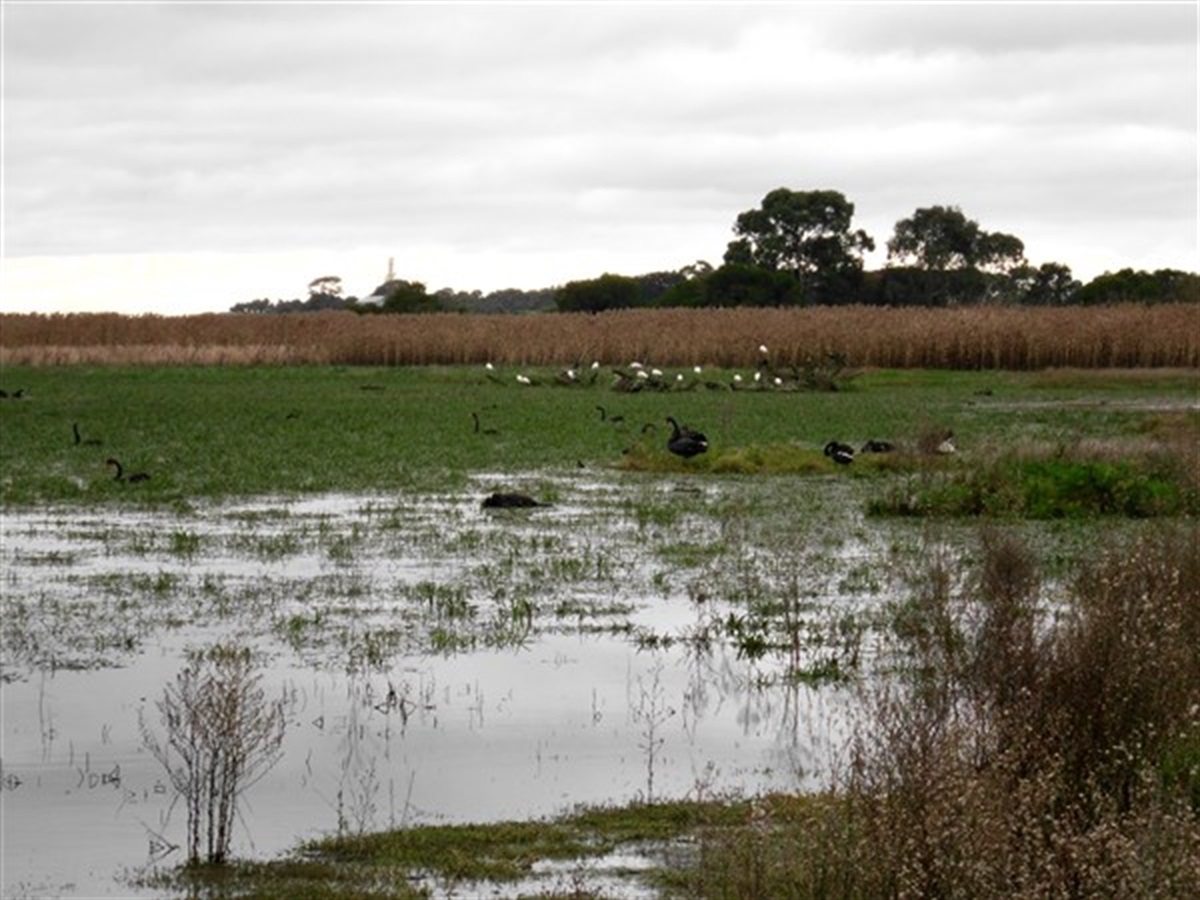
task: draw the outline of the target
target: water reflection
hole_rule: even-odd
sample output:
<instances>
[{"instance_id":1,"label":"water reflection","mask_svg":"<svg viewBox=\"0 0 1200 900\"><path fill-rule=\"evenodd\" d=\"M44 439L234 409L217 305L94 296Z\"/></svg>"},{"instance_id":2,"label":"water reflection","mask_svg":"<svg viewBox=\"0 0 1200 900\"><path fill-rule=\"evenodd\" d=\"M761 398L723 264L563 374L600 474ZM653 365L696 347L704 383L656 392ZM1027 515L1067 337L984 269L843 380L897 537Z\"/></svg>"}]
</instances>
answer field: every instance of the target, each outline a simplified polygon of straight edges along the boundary
<instances>
[{"instance_id":1,"label":"water reflection","mask_svg":"<svg viewBox=\"0 0 1200 900\"><path fill-rule=\"evenodd\" d=\"M582 804L766 790L818 783L853 705L849 691L783 679L787 662L777 654L749 654L717 635L717 625L742 593L777 591L754 520L713 516L712 508L746 486L712 485L680 496L668 485L595 481L558 484L561 501L549 509L501 515L484 513L475 496L285 498L203 507L184 513L43 510L4 514L0 529L4 575L2 772L4 895L129 896L130 888L114 876L152 863L178 864L186 822L159 766L141 744L138 716L154 722L156 703L191 649L233 640L263 653L268 694L287 698L288 725L282 761L245 795L232 849L235 855L276 854L318 835L431 823L545 816ZM804 565L805 590L848 608L878 600L870 590L849 593L836 587L842 568ZM875 550L857 542L840 550L854 566Z\"/></svg>"}]
</instances>

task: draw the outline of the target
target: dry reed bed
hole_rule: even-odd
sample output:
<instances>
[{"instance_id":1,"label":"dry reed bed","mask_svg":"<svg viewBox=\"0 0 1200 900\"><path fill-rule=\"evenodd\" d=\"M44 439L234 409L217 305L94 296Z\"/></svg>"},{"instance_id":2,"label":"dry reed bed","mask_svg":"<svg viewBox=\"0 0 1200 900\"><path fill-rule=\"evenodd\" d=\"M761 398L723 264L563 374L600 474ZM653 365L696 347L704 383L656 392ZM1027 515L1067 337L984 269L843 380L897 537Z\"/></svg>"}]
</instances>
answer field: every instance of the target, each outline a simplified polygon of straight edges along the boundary
<instances>
[{"instance_id":1,"label":"dry reed bed","mask_svg":"<svg viewBox=\"0 0 1200 900\"><path fill-rule=\"evenodd\" d=\"M266 364L420 365L457 364L568 365L595 360L611 365L640 360L666 365L748 366L758 361L760 343L768 346L774 365L797 365L838 351L853 365L890 368L1011 369L1200 366L1200 306L1180 304L1147 306L1129 304L1089 308L1033 309L997 307L957 309L902 309L867 307L818 307L802 309L628 310L596 314L473 315L456 313L389 316L361 315L342 311L287 315L209 314L175 317L151 315L132 317L115 314L0 314L0 365Z\"/></svg>"}]
</instances>

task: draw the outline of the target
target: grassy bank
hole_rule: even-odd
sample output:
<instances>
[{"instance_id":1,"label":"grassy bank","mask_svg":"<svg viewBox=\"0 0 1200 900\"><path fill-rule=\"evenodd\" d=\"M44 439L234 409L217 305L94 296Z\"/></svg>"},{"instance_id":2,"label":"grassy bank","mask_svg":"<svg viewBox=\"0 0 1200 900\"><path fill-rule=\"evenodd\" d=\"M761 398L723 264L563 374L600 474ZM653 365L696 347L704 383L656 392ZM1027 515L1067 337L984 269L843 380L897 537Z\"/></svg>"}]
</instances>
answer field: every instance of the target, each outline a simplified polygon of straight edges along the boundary
<instances>
[{"instance_id":1,"label":"grassy bank","mask_svg":"<svg viewBox=\"0 0 1200 900\"><path fill-rule=\"evenodd\" d=\"M842 377L835 392L753 381L753 370L664 370L661 390L629 391L611 367L583 371L576 381L562 383L561 370L514 367L379 368L285 367L42 368L5 366L0 373L5 390L22 396L0 400L0 502L13 505L47 501L168 503L242 495L442 489L460 484L466 472L526 472L583 465L684 473L767 474L774 472L836 472L821 450L828 441L889 440L905 452L889 457L861 455L853 467L836 470L839 477L923 471L936 463L918 451L929 434L952 430L960 452L951 466L1013 452L1121 459L1163 452L1186 456L1200 428L1195 402L1199 381L1196 371L1005 373L876 370ZM710 453L684 462L665 452L668 414L706 432ZM145 483L114 482L105 460L152 475Z\"/></svg>"}]
</instances>

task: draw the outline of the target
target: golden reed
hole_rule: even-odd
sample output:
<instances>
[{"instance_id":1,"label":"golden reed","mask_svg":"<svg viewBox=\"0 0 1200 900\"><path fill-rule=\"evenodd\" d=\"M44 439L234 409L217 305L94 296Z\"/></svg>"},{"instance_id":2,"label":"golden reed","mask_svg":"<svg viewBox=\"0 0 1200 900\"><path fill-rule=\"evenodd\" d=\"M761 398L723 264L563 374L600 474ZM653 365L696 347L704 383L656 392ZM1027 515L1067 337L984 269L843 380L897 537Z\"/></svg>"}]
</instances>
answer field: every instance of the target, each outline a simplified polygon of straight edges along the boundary
<instances>
[{"instance_id":1,"label":"golden reed","mask_svg":"<svg viewBox=\"0 0 1200 900\"><path fill-rule=\"evenodd\" d=\"M1200 306L1183 304L1148 306L1128 304L1099 307L1037 308L983 307L955 309L889 308L855 306L794 309L626 310L592 314L476 315L472 314L364 315L343 311L278 315L216 313L188 316L93 314L0 314L0 365L263 365L328 364L351 365L453 365L486 363L537 366L587 364L623 365L637 359L658 365L744 367L759 360L759 345L766 345L775 365L798 365L839 352L855 367L973 369L1200 367Z\"/></svg>"}]
</instances>

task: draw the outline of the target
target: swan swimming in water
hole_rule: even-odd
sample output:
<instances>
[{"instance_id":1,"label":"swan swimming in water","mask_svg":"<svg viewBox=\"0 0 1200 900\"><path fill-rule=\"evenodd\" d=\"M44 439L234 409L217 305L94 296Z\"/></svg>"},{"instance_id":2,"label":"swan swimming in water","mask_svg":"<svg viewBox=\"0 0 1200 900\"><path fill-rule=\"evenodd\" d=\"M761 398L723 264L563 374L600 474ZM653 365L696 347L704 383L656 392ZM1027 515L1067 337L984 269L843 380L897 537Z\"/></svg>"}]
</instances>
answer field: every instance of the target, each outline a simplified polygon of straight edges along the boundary
<instances>
[{"instance_id":1,"label":"swan swimming in water","mask_svg":"<svg viewBox=\"0 0 1200 900\"><path fill-rule=\"evenodd\" d=\"M548 505L540 502L527 495L513 492L494 492L482 501L482 508L529 508L540 507Z\"/></svg>"}]
</instances>

